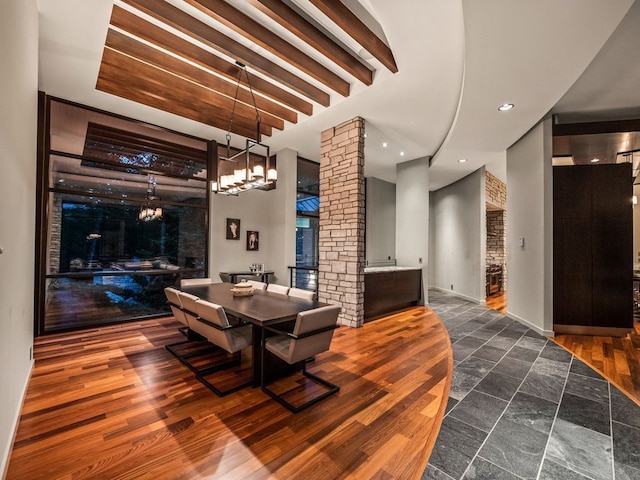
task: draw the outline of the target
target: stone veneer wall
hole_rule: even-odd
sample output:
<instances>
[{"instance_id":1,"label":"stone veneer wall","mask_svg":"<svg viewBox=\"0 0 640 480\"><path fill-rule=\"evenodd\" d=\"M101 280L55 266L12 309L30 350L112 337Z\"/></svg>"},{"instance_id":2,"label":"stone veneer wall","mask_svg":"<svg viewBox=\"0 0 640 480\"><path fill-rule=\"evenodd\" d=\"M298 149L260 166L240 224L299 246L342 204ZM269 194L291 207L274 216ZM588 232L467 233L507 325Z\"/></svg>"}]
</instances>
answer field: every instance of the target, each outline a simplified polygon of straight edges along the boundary
<instances>
[{"instance_id":1,"label":"stone veneer wall","mask_svg":"<svg viewBox=\"0 0 640 480\"><path fill-rule=\"evenodd\" d=\"M490 204L495 208L505 210L506 208L506 197L507 193L506 188L506 184L490 173L486 170L486 179L485 183L486 197L486 202Z\"/></svg>"},{"instance_id":2,"label":"stone veneer wall","mask_svg":"<svg viewBox=\"0 0 640 480\"><path fill-rule=\"evenodd\" d=\"M341 305L343 309L339 319L342 324L354 327L362 327L364 320L365 211L364 152L364 119L357 117L321 133L320 180L320 211L318 301Z\"/></svg>"},{"instance_id":3,"label":"stone veneer wall","mask_svg":"<svg viewBox=\"0 0 640 480\"><path fill-rule=\"evenodd\" d=\"M486 203L491 206L492 210L487 210L486 215L486 230L487 234L486 245L486 265L501 264L503 267L503 291L506 291L507 280L506 251L506 184L490 173L485 171L486 175L485 189L486 191Z\"/></svg>"},{"instance_id":4,"label":"stone veneer wall","mask_svg":"<svg viewBox=\"0 0 640 480\"><path fill-rule=\"evenodd\" d=\"M503 265L503 291L506 291L506 215L506 211L502 210L486 211L487 224L486 257L486 265L499 264Z\"/></svg>"},{"instance_id":5,"label":"stone veneer wall","mask_svg":"<svg viewBox=\"0 0 640 480\"><path fill-rule=\"evenodd\" d=\"M202 222L202 210L194 208L190 209L183 209L183 214L180 216L179 243L178 251L180 256L177 263L182 267L191 268L200 268L204 267L205 257L205 242L202 241L202 236L206 234L202 227L207 224Z\"/></svg>"},{"instance_id":6,"label":"stone veneer wall","mask_svg":"<svg viewBox=\"0 0 640 480\"><path fill-rule=\"evenodd\" d=\"M49 251L49 270L47 273L60 273L61 234L62 226L62 204L61 195L54 193L52 202L50 202L50 209L49 213L50 217L50 224ZM68 265L62 267L64 271L69 271L70 266Z\"/></svg>"}]
</instances>

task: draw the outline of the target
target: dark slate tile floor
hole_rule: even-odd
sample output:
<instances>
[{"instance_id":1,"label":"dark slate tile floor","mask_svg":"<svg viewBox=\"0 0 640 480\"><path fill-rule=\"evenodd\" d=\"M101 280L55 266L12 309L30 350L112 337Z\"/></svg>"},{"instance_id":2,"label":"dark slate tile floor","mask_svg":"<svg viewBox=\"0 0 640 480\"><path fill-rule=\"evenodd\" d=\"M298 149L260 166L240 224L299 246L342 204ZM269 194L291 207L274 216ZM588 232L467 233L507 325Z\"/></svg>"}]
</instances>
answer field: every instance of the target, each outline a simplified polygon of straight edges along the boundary
<instances>
[{"instance_id":1,"label":"dark slate tile floor","mask_svg":"<svg viewBox=\"0 0 640 480\"><path fill-rule=\"evenodd\" d=\"M544 337L501 314L451 294L437 290L429 290L429 305L439 316L450 333L454 356L454 371L446 413L428 465L422 476L423 480L491 479L496 480L636 480L640 479L640 407L584 363Z\"/></svg>"}]
</instances>

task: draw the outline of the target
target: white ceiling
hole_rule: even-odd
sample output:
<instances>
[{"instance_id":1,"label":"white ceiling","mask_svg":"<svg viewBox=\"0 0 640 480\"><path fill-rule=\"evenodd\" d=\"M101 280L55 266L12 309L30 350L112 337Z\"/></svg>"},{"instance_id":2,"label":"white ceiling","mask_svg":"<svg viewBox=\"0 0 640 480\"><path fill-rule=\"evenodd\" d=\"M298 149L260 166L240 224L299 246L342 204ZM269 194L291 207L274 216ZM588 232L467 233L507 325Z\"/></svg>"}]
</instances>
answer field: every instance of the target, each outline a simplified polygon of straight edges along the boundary
<instances>
[{"instance_id":1,"label":"white ceiling","mask_svg":"<svg viewBox=\"0 0 640 480\"><path fill-rule=\"evenodd\" d=\"M372 87L356 86L347 99L334 95L330 107L287 127L265 140L274 152L289 147L308 159L319 160L320 132L357 115L366 119L366 174L394 182L396 163L431 156L430 189L441 188L484 165L504 180L504 151L550 111L570 120L586 114L603 119L616 119L623 115L639 117L640 109L640 65L637 61L640 33L640 4L634 6L618 30L614 31L634 1L628 0L421 0L360 0L360 4L381 26L400 70L395 75L382 68L377 70ZM113 0L38 0L40 15L40 41L39 88L48 94L222 142L226 132L95 90ZM496 107L507 102L515 103L517 108L503 114ZM301 9L309 9L308 0L293 0ZM469 160L463 164L457 163L461 157Z\"/></svg>"}]
</instances>

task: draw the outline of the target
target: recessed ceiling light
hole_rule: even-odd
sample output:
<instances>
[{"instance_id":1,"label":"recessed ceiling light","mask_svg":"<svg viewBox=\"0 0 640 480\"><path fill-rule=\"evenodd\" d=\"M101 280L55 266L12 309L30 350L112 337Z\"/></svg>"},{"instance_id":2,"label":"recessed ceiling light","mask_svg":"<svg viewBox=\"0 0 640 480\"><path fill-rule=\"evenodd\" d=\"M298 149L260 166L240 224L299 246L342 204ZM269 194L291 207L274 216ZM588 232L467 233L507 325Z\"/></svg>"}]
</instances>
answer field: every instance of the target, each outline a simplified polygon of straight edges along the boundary
<instances>
[{"instance_id":1,"label":"recessed ceiling light","mask_svg":"<svg viewBox=\"0 0 640 480\"><path fill-rule=\"evenodd\" d=\"M498 110L501 111L508 111L514 108L515 105L510 103L505 103L498 107Z\"/></svg>"},{"instance_id":2,"label":"recessed ceiling light","mask_svg":"<svg viewBox=\"0 0 640 480\"><path fill-rule=\"evenodd\" d=\"M388 147L388 143L387 142L383 142L382 145L383 148L387 148Z\"/></svg>"},{"instance_id":3,"label":"recessed ceiling light","mask_svg":"<svg viewBox=\"0 0 640 480\"><path fill-rule=\"evenodd\" d=\"M594 158L589 161L592 163L597 163L601 160L598 158Z\"/></svg>"},{"instance_id":4,"label":"recessed ceiling light","mask_svg":"<svg viewBox=\"0 0 640 480\"><path fill-rule=\"evenodd\" d=\"M400 154L400 156L405 156L405 152L403 151L401 151Z\"/></svg>"},{"instance_id":5,"label":"recessed ceiling light","mask_svg":"<svg viewBox=\"0 0 640 480\"><path fill-rule=\"evenodd\" d=\"M468 160L465 158L461 159L459 159L458 162L461 163L466 163Z\"/></svg>"}]
</instances>

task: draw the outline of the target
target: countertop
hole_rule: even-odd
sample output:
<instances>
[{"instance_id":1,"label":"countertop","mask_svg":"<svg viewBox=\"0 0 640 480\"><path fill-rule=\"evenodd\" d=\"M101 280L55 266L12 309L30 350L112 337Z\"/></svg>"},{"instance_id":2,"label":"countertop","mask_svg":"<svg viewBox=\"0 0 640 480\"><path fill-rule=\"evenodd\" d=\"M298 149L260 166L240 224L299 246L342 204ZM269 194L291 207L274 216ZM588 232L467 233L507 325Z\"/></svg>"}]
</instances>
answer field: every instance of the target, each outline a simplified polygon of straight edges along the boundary
<instances>
[{"instance_id":1,"label":"countertop","mask_svg":"<svg viewBox=\"0 0 640 480\"><path fill-rule=\"evenodd\" d=\"M416 270L420 270L423 268L419 266L414 267L394 266L383 266L379 267L364 267L364 274L371 273L390 272L395 271Z\"/></svg>"}]
</instances>

